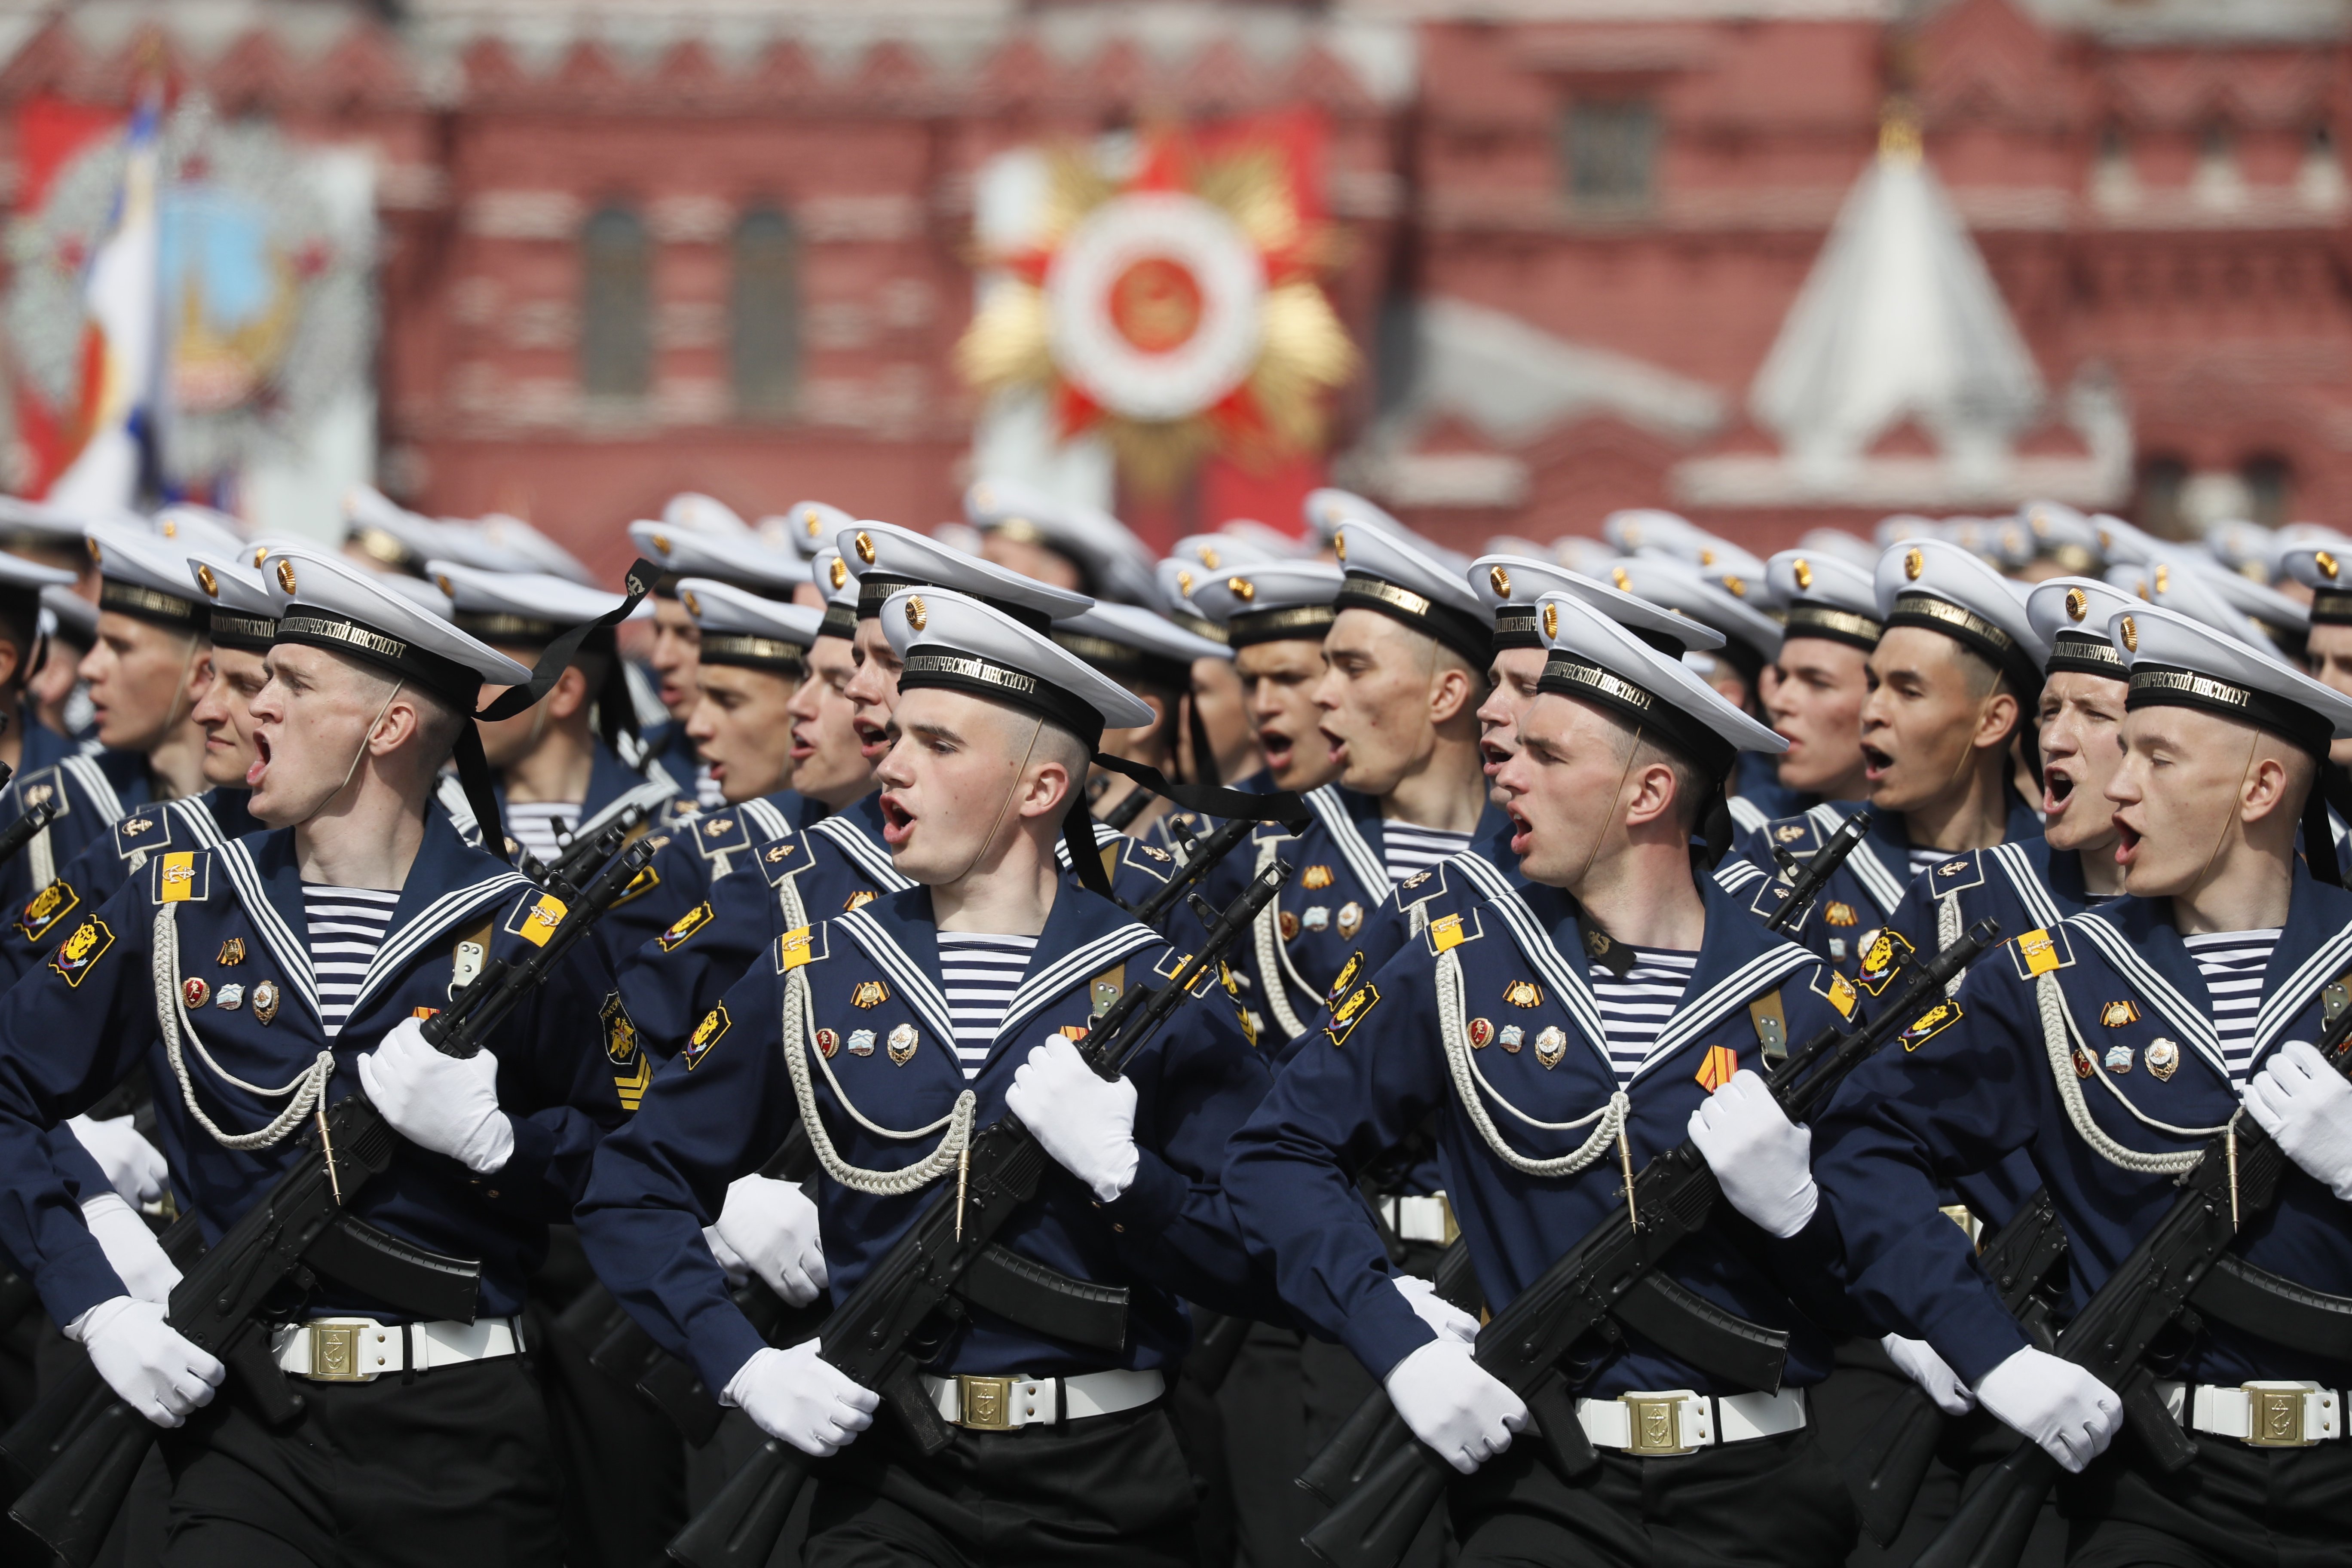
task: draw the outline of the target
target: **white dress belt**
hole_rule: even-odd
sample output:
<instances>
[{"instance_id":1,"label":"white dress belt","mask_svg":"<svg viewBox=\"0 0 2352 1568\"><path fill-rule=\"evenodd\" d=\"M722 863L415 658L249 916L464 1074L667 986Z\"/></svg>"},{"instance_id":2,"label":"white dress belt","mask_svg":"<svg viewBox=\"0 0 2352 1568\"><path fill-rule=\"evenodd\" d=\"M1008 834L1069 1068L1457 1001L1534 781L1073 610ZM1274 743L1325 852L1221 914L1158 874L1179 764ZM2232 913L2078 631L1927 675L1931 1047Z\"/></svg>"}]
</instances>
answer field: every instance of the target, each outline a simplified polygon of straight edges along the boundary
<instances>
[{"instance_id":1,"label":"white dress belt","mask_svg":"<svg viewBox=\"0 0 2352 1568\"><path fill-rule=\"evenodd\" d=\"M1808 1422L1803 1390L1789 1387L1774 1394L1758 1393L1712 1397L1690 1391L1629 1392L1612 1399L1581 1398L1575 1403L1580 1422L1593 1446L1624 1451L1640 1458L1689 1454L1706 1447L1779 1436L1801 1429Z\"/></svg>"},{"instance_id":2,"label":"white dress belt","mask_svg":"<svg viewBox=\"0 0 2352 1568\"><path fill-rule=\"evenodd\" d=\"M2236 1439L2256 1447L2298 1447L2343 1437L2344 1392L2305 1381L2255 1381L2238 1385L2193 1384L2160 1380L2157 1387L2173 1415L2188 1429Z\"/></svg>"},{"instance_id":3,"label":"white dress belt","mask_svg":"<svg viewBox=\"0 0 2352 1568\"><path fill-rule=\"evenodd\" d=\"M1383 1219L1402 1241L1448 1245L1455 1234L1449 1205L1444 1194L1424 1196L1404 1195L1385 1197L1379 1200Z\"/></svg>"},{"instance_id":4,"label":"white dress belt","mask_svg":"<svg viewBox=\"0 0 2352 1568\"><path fill-rule=\"evenodd\" d=\"M1158 1369L1115 1370L1056 1378L1030 1379L1018 1374L997 1376L961 1374L945 1377L924 1375L923 1384L940 1416L949 1423L977 1430L1008 1430L1029 1425L1045 1425L1115 1414L1142 1406L1162 1396L1166 1379Z\"/></svg>"},{"instance_id":5,"label":"white dress belt","mask_svg":"<svg viewBox=\"0 0 2352 1568\"><path fill-rule=\"evenodd\" d=\"M490 1318L470 1323L439 1321L387 1325L362 1317L325 1317L278 1327L272 1334L272 1352L279 1368L289 1374L321 1382L370 1382L380 1376L414 1370L419 1372L520 1353L523 1347L520 1319Z\"/></svg>"}]
</instances>

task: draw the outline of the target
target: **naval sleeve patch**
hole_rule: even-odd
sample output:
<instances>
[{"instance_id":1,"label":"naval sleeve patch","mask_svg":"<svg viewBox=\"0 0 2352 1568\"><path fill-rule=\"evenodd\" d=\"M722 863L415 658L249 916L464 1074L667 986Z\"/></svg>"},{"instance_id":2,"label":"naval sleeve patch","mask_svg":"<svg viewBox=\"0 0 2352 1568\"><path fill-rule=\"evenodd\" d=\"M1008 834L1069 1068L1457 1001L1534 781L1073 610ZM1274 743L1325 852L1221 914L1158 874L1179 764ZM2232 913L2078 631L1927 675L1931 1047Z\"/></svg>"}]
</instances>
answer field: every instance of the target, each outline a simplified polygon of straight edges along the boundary
<instances>
[{"instance_id":1,"label":"naval sleeve patch","mask_svg":"<svg viewBox=\"0 0 2352 1568\"><path fill-rule=\"evenodd\" d=\"M42 888L27 903L16 927L28 942L37 944L44 942L65 920L79 906L80 900L75 889L61 878Z\"/></svg>"},{"instance_id":2,"label":"naval sleeve patch","mask_svg":"<svg viewBox=\"0 0 2352 1568\"><path fill-rule=\"evenodd\" d=\"M769 844L760 848L757 860L761 874L772 887L778 885L786 878L806 869L814 863L814 851L803 837L795 835Z\"/></svg>"},{"instance_id":3,"label":"naval sleeve patch","mask_svg":"<svg viewBox=\"0 0 2352 1568\"><path fill-rule=\"evenodd\" d=\"M169 847L173 841L173 814L161 805L155 805L126 816L117 823L113 831L118 857L126 859L143 850L152 855Z\"/></svg>"},{"instance_id":4,"label":"naval sleeve patch","mask_svg":"<svg viewBox=\"0 0 2352 1568\"><path fill-rule=\"evenodd\" d=\"M69 986L77 987L112 944L114 934L104 921L93 915L81 922L61 945L49 961L49 966L65 979Z\"/></svg>"},{"instance_id":5,"label":"naval sleeve patch","mask_svg":"<svg viewBox=\"0 0 2352 1568\"><path fill-rule=\"evenodd\" d=\"M1432 920L1424 929L1423 936L1433 957L1483 937L1483 931L1477 911L1475 908L1469 910L1458 911Z\"/></svg>"},{"instance_id":6,"label":"naval sleeve patch","mask_svg":"<svg viewBox=\"0 0 2352 1568\"><path fill-rule=\"evenodd\" d=\"M731 1019L723 1002L714 1007L698 1025L680 1053L688 1069L691 1071L731 1026Z\"/></svg>"},{"instance_id":7,"label":"naval sleeve patch","mask_svg":"<svg viewBox=\"0 0 2352 1568\"><path fill-rule=\"evenodd\" d=\"M1883 994L1916 951L1905 937L1890 928L1883 927L1871 934L1863 949L1857 978L1862 989L1874 997Z\"/></svg>"},{"instance_id":8,"label":"naval sleeve patch","mask_svg":"<svg viewBox=\"0 0 2352 1568\"><path fill-rule=\"evenodd\" d=\"M204 902L208 897L211 854L207 851L168 852L149 861L152 900L158 904L183 901Z\"/></svg>"},{"instance_id":9,"label":"naval sleeve patch","mask_svg":"<svg viewBox=\"0 0 2352 1568\"><path fill-rule=\"evenodd\" d=\"M775 950L776 973L782 973L824 959L827 954L827 925L803 926L783 934L778 941Z\"/></svg>"},{"instance_id":10,"label":"naval sleeve patch","mask_svg":"<svg viewBox=\"0 0 2352 1568\"><path fill-rule=\"evenodd\" d=\"M2024 933L2007 944L2021 980L2031 981L2044 973L2073 965L2074 960L2064 929L2061 926L2037 930Z\"/></svg>"},{"instance_id":11,"label":"naval sleeve patch","mask_svg":"<svg viewBox=\"0 0 2352 1568\"><path fill-rule=\"evenodd\" d=\"M1938 863L1928 873L1930 894L1938 898L1983 884L1985 879L1980 852L1970 851Z\"/></svg>"},{"instance_id":12,"label":"naval sleeve patch","mask_svg":"<svg viewBox=\"0 0 2352 1568\"><path fill-rule=\"evenodd\" d=\"M655 939L664 952L672 952L683 944L714 918L714 911L710 902L704 901L687 911Z\"/></svg>"},{"instance_id":13,"label":"naval sleeve patch","mask_svg":"<svg viewBox=\"0 0 2352 1568\"><path fill-rule=\"evenodd\" d=\"M731 851L752 848L748 823L740 812L725 811L696 822L692 827L697 848L708 858Z\"/></svg>"},{"instance_id":14,"label":"naval sleeve patch","mask_svg":"<svg viewBox=\"0 0 2352 1568\"><path fill-rule=\"evenodd\" d=\"M1343 1047L1356 1027L1379 1002L1380 995L1375 984L1367 983L1360 986L1331 1009L1330 1020L1324 1030L1335 1047Z\"/></svg>"}]
</instances>

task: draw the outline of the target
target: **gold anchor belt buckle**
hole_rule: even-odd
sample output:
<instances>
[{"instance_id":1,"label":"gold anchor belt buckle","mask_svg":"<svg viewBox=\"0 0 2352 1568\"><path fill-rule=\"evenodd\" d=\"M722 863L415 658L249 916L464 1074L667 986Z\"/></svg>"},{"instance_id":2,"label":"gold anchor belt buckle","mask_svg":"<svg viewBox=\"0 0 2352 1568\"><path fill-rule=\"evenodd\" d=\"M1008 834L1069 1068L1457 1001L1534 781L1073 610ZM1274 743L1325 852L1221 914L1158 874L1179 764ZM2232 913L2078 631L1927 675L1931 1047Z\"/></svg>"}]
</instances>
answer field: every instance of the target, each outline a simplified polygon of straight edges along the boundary
<instances>
[{"instance_id":1,"label":"gold anchor belt buckle","mask_svg":"<svg viewBox=\"0 0 2352 1568\"><path fill-rule=\"evenodd\" d=\"M1682 1397L1628 1394L1619 1396L1629 1411L1629 1439L1625 1452L1633 1456L1650 1457L1681 1456L1696 1451L1695 1446L1685 1446L1681 1434Z\"/></svg>"},{"instance_id":2,"label":"gold anchor belt buckle","mask_svg":"<svg viewBox=\"0 0 2352 1568\"><path fill-rule=\"evenodd\" d=\"M1016 1380L1010 1377L957 1374L961 1413L959 1424L968 1428L982 1430L1012 1430L1011 1404L1013 1388Z\"/></svg>"},{"instance_id":3,"label":"gold anchor belt buckle","mask_svg":"<svg viewBox=\"0 0 2352 1568\"><path fill-rule=\"evenodd\" d=\"M307 1376L316 1381L371 1382L376 1373L360 1369L360 1339L362 1325L313 1321L305 1326L310 1338L310 1370Z\"/></svg>"},{"instance_id":4,"label":"gold anchor belt buckle","mask_svg":"<svg viewBox=\"0 0 2352 1568\"><path fill-rule=\"evenodd\" d=\"M2247 1445L2266 1447L2303 1447L2315 1445L2319 1438L2306 1428L2306 1391L2298 1386L2269 1387L2251 1384L2242 1386L2248 1402Z\"/></svg>"}]
</instances>

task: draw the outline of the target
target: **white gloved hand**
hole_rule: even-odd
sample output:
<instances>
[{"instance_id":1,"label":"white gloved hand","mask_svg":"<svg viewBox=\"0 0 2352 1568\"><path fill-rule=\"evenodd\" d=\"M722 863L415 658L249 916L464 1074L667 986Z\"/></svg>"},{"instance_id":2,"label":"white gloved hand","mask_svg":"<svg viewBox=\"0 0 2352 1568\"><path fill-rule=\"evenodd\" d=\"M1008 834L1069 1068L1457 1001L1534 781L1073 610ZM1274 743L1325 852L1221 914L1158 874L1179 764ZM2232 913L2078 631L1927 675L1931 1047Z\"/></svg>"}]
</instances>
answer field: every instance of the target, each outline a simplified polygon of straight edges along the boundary
<instances>
[{"instance_id":1,"label":"white gloved hand","mask_svg":"<svg viewBox=\"0 0 2352 1568\"><path fill-rule=\"evenodd\" d=\"M1897 1367L1921 1388L1948 1416L1963 1416L1977 1406L1977 1396L1931 1346L1923 1341L1891 1333L1882 1337L1881 1345Z\"/></svg>"},{"instance_id":2,"label":"white gloved hand","mask_svg":"<svg viewBox=\"0 0 2352 1568\"><path fill-rule=\"evenodd\" d=\"M728 1244L716 1226L703 1227L702 1233L707 1245L725 1275L730 1290L741 1287L749 1281L753 1272L750 1264Z\"/></svg>"},{"instance_id":3,"label":"white gloved hand","mask_svg":"<svg viewBox=\"0 0 2352 1568\"><path fill-rule=\"evenodd\" d=\"M1087 1066L1073 1042L1058 1035L1033 1049L1007 1092L1006 1106L1036 1138L1048 1154L1087 1186L1105 1204L1116 1199L1134 1179L1140 1159L1132 1133L1139 1098L1132 1083L1123 1078L1106 1081Z\"/></svg>"},{"instance_id":4,"label":"white gloved hand","mask_svg":"<svg viewBox=\"0 0 2352 1568\"><path fill-rule=\"evenodd\" d=\"M2352 1082L2332 1068L2317 1050L2306 1041L2288 1041L2247 1084L2243 1098L2248 1113L2299 1167L2329 1188L2337 1198L2352 1203Z\"/></svg>"},{"instance_id":5,"label":"white gloved hand","mask_svg":"<svg viewBox=\"0 0 2352 1568\"><path fill-rule=\"evenodd\" d=\"M1775 1237L1790 1237L1804 1228L1817 1208L1819 1194L1810 1167L1810 1129L1790 1122L1759 1074L1743 1068L1693 1111L1686 1131L1717 1177L1735 1210Z\"/></svg>"},{"instance_id":6,"label":"white gloved hand","mask_svg":"<svg viewBox=\"0 0 2352 1568\"><path fill-rule=\"evenodd\" d=\"M496 1084L499 1063L488 1050L466 1060L444 1055L424 1040L422 1020L408 1018L395 1026L374 1050L358 1058L357 1068L365 1093L394 1130L420 1147L455 1158L478 1174L490 1174L503 1167L515 1147L511 1124L499 1105Z\"/></svg>"},{"instance_id":7,"label":"white gloved hand","mask_svg":"<svg viewBox=\"0 0 2352 1568\"><path fill-rule=\"evenodd\" d=\"M791 1306L797 1308L811 1303L828 1283L820 1238L818 1209L796 1184L754 1174L737 1179L730 1184L716 1225L707 1231Z\"/></svg>"},{"instance_id":8,"label":"white gloved hand","mask_svg":"<svg viewBox=\"0 0 2352 1568\"><path fill-rule=\"evenodd\" d=\"M141 1215L118 1194L108 1191L80 1205L84 1222L131 1297L149 1303L167 1304L171 1291L182 1277Z\"/></svg>"},{"instance_id":9,"label":"white gloved hand","mask_svg":"<svg viewBox=\"0 0 2352 1568\"><path fill-rule=\"evenodd\" d=\"M2038 1445L2066 1470L2078 1473L2106 1447L2122 1423L2121 1397L2087 1371L2057 1356L2027 1346L2001 1363L1977 1383L1976 1393L1982 1405L2003 1423Z\"/></svg>"},{"instance_id":10,"label":"white gloved hand","mask_svg":"<svg viewBox=\"0 0 2352 1568\"><path fill-rule=\"evenodd\" d=\"M169 1174L164 1156L136 1130L133 1117L127 1115L98 1121L86 1115L70 1118L68 1124L79 1142L100 1166L112 1189L132 1206L160 1202Z\"/></svg>"},{"instance_id":11,"label":"white gloved hand","mask_svg":"<svg viewBox=\"0 0 2352 1568\"><path fill-rule=\"evenodd\" d=\"M820 1358L818 1342L812 1340L783 1349L762 1349L747 1360L724 1387L722 1403L742 1408L763 1432L815 1458L829 1458L870 1426L878 1397Z\"/></svg>"},{"instance_id":12,"label":"white gloved hand","mask_svg":"<svg viewBox=\"0 0 2352 1568\"><path fill-rule=\"evenodd\" d=\"M1439 1297L1432 1281L1413 1276L1392 1277L1391 1282L1418 1317L1441 1337L1466 1344L1474 1343L1480 1326L1477 1318Z\"/></svg>"},{"instance_id":13,"label":"white gloved hand","mask_svg":"<svg viewBox=\"0 0 2352 1568\"><path fill-rule=\"evenodd\" d=\"M209 1403L226 1373L223 1363L182 1336L165 1321L163 1306L122 1295L91 1308L66 1328L67 1336L84 1345L106 1384L140 1415L156 1426L170 1428L181 1426L190 1412Z\"/></svg>"},{"instance_id":14,"label":"white gloved hand","mask_svg":"<svg viewBox=\"0 0 2352 1568\"><path fill-rule=\"evenodd\" d=\"M1469 1345L1444 1336L1413 1351L1392 1368L1382 1382L1391 1402L1417 1437L1465 1476L1509 1447L1513 1435L1524 1426L1528 1414L1526 1405L1508 1387L1475 1363Z\"/></svg>"}]
</instances>

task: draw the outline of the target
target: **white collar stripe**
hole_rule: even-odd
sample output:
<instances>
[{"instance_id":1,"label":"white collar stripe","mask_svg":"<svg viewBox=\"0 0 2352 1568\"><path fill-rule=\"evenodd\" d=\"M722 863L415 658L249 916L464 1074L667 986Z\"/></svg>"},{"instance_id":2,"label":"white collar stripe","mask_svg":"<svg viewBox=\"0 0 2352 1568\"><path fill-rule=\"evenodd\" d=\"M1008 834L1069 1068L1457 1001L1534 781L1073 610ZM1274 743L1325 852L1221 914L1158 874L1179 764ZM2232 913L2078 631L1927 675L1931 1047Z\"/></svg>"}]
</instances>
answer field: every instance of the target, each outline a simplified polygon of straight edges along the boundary
<instances>
[{"instance_id":1,"label":"white collar stripe","mask_svg":"<svg viewBox=\"0 0 2352 1568\"><path fill-rule=\"evenodd\" d=\"M396 931L390 932L377 952L350 1010L355 1014L382 984L404 967L418 950L487 902L518 888L530 889L536 886L517 872L498 873L469 887L443 895Z\"/></svg>"},{"instance_id":2,"label":"white collar stripe","mask_svg":"<svg viewBox=\"0 0 2352 1568\"><path fill-rule=\"evenodd\" d=\"M307 945L298 939L275 906L268 900L248 846L232 840L221 846L217 861L226 870L258 936L272 951L286 971L291 985L316 1015L319 1011L318 993Z\"/></svg>"},{"instance_id":3,"label":"white collar stripe","mask_svg":"<svg viewBox=\"0 0 2352 1568\"><path fill-rule=\"evenodd\" d=\"M1157 944L1160 939L1147 928L1130 921L1026 976L1009 1004L996 1034L1000 1041L1071 986L1078 984L1134 952Z\"/></svg>"},{"instance_id":4,"label":"white collar stripe","mask_svg":"<svg viewBox=\"0 0 2352 1568\"><path fill-rule=\"evenodd\" d=\"M1385 859L1374 851L1349 815L1336 787L1328 784L1309 793L1305 800L1332 837L1360 886L1376 898L1391 885Z\"/></svg>"},{"instance_id":5,"label":"white collar stripe","mask_svg":"<svg viewBox=\"0 0 2352 1568\"><path fill-rule=\"evenodd\" d=\"M887 852L838 816L812 824L808 830L812 835L821 835L835 843L872 879L887 891L900 891L915 884L898 872Z\"/></svg>"},{"instance_id":6,"label":"white collar stripe","mask_svg":"<svg viewBox=\"0 0 2352 1568\"><path fill-rule=\"evenodd\" d=\"M943 1041L954 1038L952 1013L936 983L879 923L862 908L837 918L887 977L896 982L908 1002Z\"/></svg>"},{"instance_id":7,"label":"white collar stripe","mask_svg":"<svg viewBox=\"0 0 2352 1568\"><path fill-rule=\"evenodd\" d=\"M1855 876L1883 913L1891 913L1900 902L1906 891L1906 882L1889 872L1866 840L1856 845L1843 864ZM1833 835L1846 819L1831 805L1816 805L1808 813L1823 835Z\"/></svg>"},{"instance_id":8,"label":"white collar stripe","mask_svg":"<svg viewBox=\"0 0 2352 1568\"><path fill-rule=\"evenodd\" d=\"M2046 931L2061 923L2063 918L2040 879L2034 875L2022 847L2006 843L1993 848L1990 853L2008 877L2021 901L2038 926Z\"/></svg>"},{"instance_id":9,"label":"white collar stripe","mask_svg":"<svg viewBox=\"0 0 2352 1568\"><path fill-rule=\"evenodd\" d=\"M2088 936L2115 968L2152 1000L2156 1006L2226 1080L2230 1073L2213 1026L2108 921L2095 912L2085 912L2064 923Z\"/></svg>"},{"instance_id":10,"label":"white collar stripe","mask_svg":"<svg viewBox=\"0 0 2352 1568\"><path fill-rule=\"evenodd\" d=\"M61 769L71 773L90 801L92 808L100 818L109 823L121 818L124 809L119 795L100 768L89 757L77 756L65 759L59 764Z\"/></svg>"}]
</instances>

